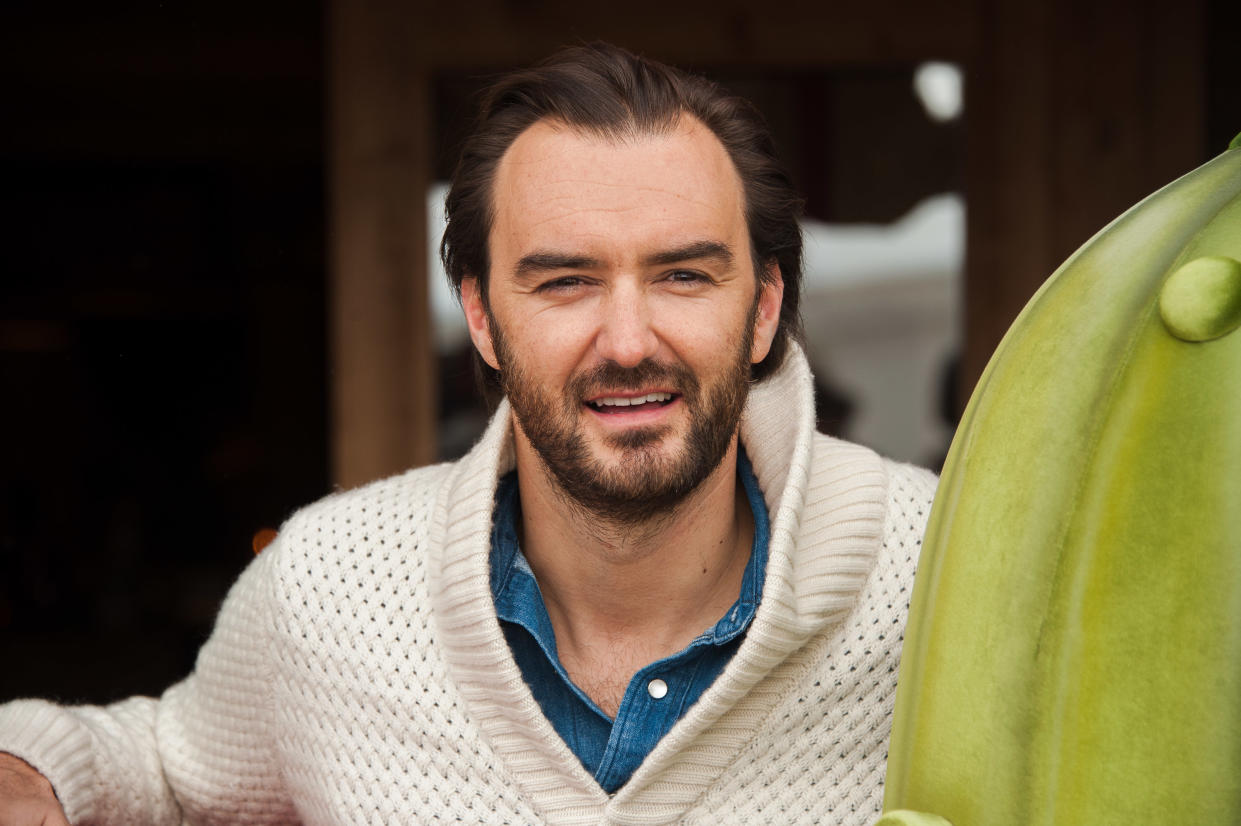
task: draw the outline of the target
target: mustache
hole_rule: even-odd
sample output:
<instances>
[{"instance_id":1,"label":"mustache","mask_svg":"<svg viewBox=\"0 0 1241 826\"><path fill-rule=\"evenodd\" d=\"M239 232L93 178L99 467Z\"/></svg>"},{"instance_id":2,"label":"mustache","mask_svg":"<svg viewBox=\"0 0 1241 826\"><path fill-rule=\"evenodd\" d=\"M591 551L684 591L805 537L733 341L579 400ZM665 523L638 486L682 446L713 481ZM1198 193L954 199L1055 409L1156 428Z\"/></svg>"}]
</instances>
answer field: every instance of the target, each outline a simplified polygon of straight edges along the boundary
<instances>
[{"instance_id":1,"label":"mustache","mask_svg":"<svg viewBox=\"0 0 1241 826\"><path fill-rule=\"evenodd\" d=\"M683 365L673 364L664 364L648 358L632 367L626 367L611 361L605 361L586 371L576 374L570 378L567 388L570 398L582 399L606 391L638 391L656 384L673 390L688 399L696 398L699 388L698 379L691 370Z\"/></svg>"}]
</instances>

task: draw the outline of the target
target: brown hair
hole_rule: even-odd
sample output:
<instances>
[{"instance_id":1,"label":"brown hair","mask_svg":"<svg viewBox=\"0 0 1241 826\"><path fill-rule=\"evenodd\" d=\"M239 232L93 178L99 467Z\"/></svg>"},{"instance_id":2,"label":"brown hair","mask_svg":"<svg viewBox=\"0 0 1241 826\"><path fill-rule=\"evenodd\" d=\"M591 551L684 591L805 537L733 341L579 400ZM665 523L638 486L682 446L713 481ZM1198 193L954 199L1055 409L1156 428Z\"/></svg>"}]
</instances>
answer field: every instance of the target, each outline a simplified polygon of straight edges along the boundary
<instances>
[{"instance_id":1,"label":"brown hair","mask_svg":"<svg viewBox=\"0 0 1241 826\"><path fill-rule=\"evenodd\" d=\"M479 279L480 292L486 306L489 266L488 241L493 219L492 182L502 156L521 133L541 119L554 119L580 130L615 138L638 134L662 134L674 128L682 114L689 114L708 127L726 149L742 180L746 218L755 270L761 280L768 280L770 263L778 264L783 280L783 297L778 330L766 359L752 367L752 378L758 382L772 373L783 361L790 340L802 340L799 310L802 242L798 221L803 203L776 156L774 145L761 114L747 101L727 93L711 81L638 56L608 43L594 43L565 49L535 67L503 76L483 94L475 129L464 145L445 204L447 224L439 253L457 295L464 278L471 275ZM491 401L498 397L499 375L475 353L475 364L484 393Z\"/></svg>"}]
</instances>

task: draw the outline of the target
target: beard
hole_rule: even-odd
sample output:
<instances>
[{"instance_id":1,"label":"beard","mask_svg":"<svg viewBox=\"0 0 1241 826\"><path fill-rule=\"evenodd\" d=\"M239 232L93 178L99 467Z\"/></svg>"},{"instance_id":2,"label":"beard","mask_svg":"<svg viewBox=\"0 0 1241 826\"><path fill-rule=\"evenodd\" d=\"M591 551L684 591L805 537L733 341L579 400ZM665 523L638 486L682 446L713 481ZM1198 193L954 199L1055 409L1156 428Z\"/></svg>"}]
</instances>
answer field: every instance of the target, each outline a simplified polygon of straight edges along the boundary
<instances>
[{"instance_id":1,"label":"beard","mask_svg":"<svg viewBox=\"0 0 1241 826\"><path fill-rule=\"evenodd\" d=\"M648 358L630 369L609 361L570 377L561 395L545 391L528 379L528 374L509 349L493 318L490 324L504 392L521 427L561 496L598 519L619 527L648 523L674 510L718 467L736 432L749 390L751 349L757 302L737 348L719 375L706 386L693 371L681 364L664 364ZM604 436L604 444L620 457L609 464L592 455L586 439L582 421L584 400L602 391L640 390L652 386L671 388L680 396L689 416L689 429L681 444L661 449L674 430L667 425L638 428Z\"/></svg>"}]
</instances>

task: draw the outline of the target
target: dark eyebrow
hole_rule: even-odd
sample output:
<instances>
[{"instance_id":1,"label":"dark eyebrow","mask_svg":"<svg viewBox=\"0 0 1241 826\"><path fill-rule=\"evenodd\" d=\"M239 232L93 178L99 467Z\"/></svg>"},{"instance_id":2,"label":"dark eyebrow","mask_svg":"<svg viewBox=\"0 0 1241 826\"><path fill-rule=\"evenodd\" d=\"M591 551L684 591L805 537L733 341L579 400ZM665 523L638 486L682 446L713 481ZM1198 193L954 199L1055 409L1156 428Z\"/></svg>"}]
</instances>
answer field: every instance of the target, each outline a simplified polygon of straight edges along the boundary
<instances>
[{"instance_id":1,"label":"dark eyebrow","mask_svg":"<svg viewBox=\"0 0 1241 826\"><path fill-rule=\"evenodd\" d=\"M599 260L585 255L544 250L530 253L519 259L513 275L519 280L528 280L539 274L564 270L588 270L601 268L603 264ZM715 259L726 266L731 265L734 260L734 256L729 245L716 241L698 241L655 253L643 260L647 266L667 265L702 259Z\"/></svg>"},{"instance_id":2,"label":"dark eyebrow","mask_svg":"<svg viewBox=\"0 0 1241 826\"><path fill-rule=\"evenodd\" d=\"M735 259L729 245L716 241L697 241L675 248L653 254L646 259L647 265L666 265L701 259L715 259L725 266L731 265Z\"/></svg>"},{"instance_id":3,"label":"dark eyebrow","mask_svg":"<svg viewBox=\"0 0 1241 826\"><path fill-rule=\"evenodd\" d=\"M551 251L539 251L523 256L518 262L515 269L515 277L519 279L528 279L532 276L542 273L561 270L578 270L597 269L602 265L598 260L582 255L563 253Z\"/></svg>"}]
</instances>

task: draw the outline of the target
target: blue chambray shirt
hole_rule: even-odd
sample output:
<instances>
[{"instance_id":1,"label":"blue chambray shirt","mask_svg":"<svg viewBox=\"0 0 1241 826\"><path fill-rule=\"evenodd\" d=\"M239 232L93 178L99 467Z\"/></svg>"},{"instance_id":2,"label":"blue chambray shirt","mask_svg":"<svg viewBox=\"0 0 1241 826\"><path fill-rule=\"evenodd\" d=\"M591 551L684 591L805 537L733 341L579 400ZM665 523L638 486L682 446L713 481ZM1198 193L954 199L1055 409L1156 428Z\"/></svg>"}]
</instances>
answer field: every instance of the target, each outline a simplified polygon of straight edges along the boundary
<instances>
[{"instance_id":1,"label":"blue chambray shirt","mask_svg":"<svg viewBox=\"0 0 1241 826\"><path fill-rule=\"evenodd\" d=\"M755 528L751 556L745 570L738 600L712 628L706 630L680 652L647 665L631 678L614 722L570 679L559 660L553 628L534 575L519 546L516 527L520 507L516 471L508 473L498 484L490 554L491 588L499 620L515 660L547 719L601 787L611 794L623 786L650 751L720 674L739 646L760 601L767 560L769 521L763 496L744 450L738 449L738 473L752 510ZM657 699L647 687L656 678L666 683L667 693Z\"/></svg>"}]
</instances>

